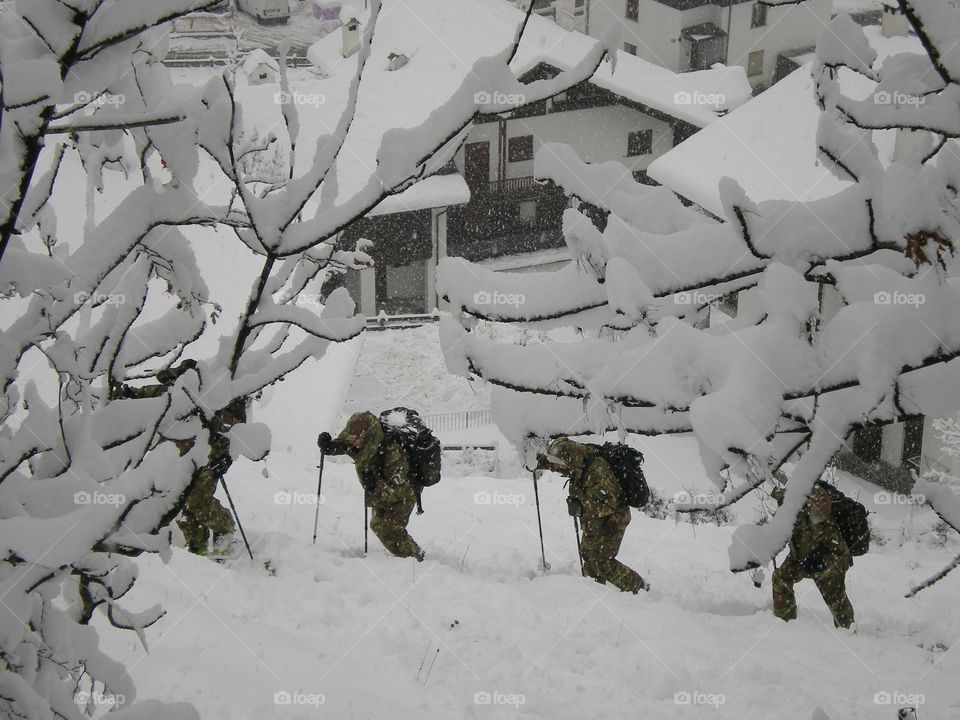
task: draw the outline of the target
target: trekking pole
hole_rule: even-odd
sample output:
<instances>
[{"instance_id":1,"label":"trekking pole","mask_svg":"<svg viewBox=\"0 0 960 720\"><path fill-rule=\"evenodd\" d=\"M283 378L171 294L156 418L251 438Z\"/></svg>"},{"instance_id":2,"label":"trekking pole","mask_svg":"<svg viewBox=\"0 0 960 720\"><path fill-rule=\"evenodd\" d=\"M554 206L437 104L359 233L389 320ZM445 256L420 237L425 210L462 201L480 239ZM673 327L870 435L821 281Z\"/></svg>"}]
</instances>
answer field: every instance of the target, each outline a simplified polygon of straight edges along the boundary
<instances>
[{"instance_id":1,"label":"trekking pole","mask_svg":"<svg viewBox=\"0 0 960 720\"><path fill-rule=\"evenodd\" d=\"M575 515L573 518L577 547L578 557L580 564L581 572L582 577L584 574L583 562L581 553L580 532L578 519Z\"/></svg>"},{"instance_id":2,"label":"trekking pole","mask_svg":"<svg viewBox=\"0 0 960 720\"><path fill-rule=\"evenodd\" d=\"M317 494L315 513L315 521L313 535L313 544L316 543L318 529L319 507L321 498L322 478L323 474L325 453L322 448L321 450Z\"/></svg>"},{"instance_id":3,"label":"trekking pole","mask_svg":"<svg viewBox=\"0 0 960 720\"><path fill-rule=\"evenodd\" d=\"M366 505L364 505L364 554L366 557L368 550L368 509Z\"/></svg>"},{"instance_id":4,"label":"trekking pole","mask_svg":"<svg viewBox=\"0 0 960 720\"><path fill-rule=\"evenodd\" d=\"M538 468L533 471L533 480L537 513L539 533L541 549L542 566L545 571L550 569L546 561L545 556L545 552L543 536L542 523L540 508L538 488L538 482L540 471Z\"/></svg>"},{"instance_id":5,"label":"trekking pole","mask_svg":"<svg viewBox=\"0 0 960 720\"><path fill-rule=\"evenodd\" d=\"M218 476L223 488L238 528L249 556L252 561L254 557L241 522L223 475Z\"/></svg>"}]
</instances>

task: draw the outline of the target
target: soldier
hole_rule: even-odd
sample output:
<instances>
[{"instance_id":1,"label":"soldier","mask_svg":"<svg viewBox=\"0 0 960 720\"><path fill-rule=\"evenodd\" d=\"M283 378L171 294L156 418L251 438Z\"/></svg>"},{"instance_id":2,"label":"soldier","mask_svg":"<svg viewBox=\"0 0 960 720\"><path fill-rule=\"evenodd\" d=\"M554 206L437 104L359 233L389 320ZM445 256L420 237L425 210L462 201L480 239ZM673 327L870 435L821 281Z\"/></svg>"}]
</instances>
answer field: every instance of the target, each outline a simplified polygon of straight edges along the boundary
<instances>
[{"instance_id":1,"label":"soldier","mask_svg":"<svg viewBox=\"0 0 960 720\"><path fill-rule=\"evenodd\" d=\"M413 557L422 562L425 554L408 533L406 527L417 500L416 491L411 482L410 464L407 453L397 441L387 439L379 419L370 412L358 412L350 417L344 429L335 440L327 433L322 433L317 440L322 452L331 455L347 454L354 460L358 478L365 491L365 506L373 509L370 527L388 551L398 557Z\"/></svg>"},{"instance_id":2,"label":"soldier","mask_svg":"<svg viewBox=\"0 0 960 720\"><path fill-rule=\"evenodd\" d=\"M590 446L575 442L567 438L559 438L548 445L546 456L541 456L539 467L556 471L569 479L568 513L572 516L580 519L583 533L580 546L583 573L602 584L609 582L621 590L636 593L640 590L649 590L649 586L639 574L616 559L625 531L631 520L630 508L623 499L619 482L606 460L599 456L592 456L594 452Z\"/></svg>"},{"instance_id":3,"label":"soldier","mask_svg":"<svg viewBox=\"0 0 960 720\"><path fill-rule=\"evenodd\" d=\"M199 555L205 555L210 545L211 534L215 546L223 546L235 530L235 522L230 512L224 508L214 495L219 481L232 463L226 431L236 423L245 420L245 398L239 398L215 414L209 422L203 422L209 433L209 447L208 462L194 471L184 505L177 523L183 534L189 551ZM187 371L196 368L196 361L189 358L176 367L157 372L159 384L135 387L111 381L110 392L112 399L157 397L167 391L174 382ZM193 440L174 440L181 454L188 452L193 445Z\"/></svg>"},{"instance_id":4,"label":"soldier","mask_svg":"<svg viewBox=\"0 0 960 720\"><path fill-rule=\"evenodd\" d=\"M196 554L206 554L212 535L213 549L226 549L236 527L232 514L214 497L219 482L231 465L230 445L226 432L234 425L245 420L246 413L245 398L238 398L216 413L206 425L209 433L209 451L207 464L196 469L191 480L191 488L177 523L185 538L189 550Z\"/></svg>"},{"instance_id":5,"label":"soldier","mask_svg":"<svg viewBox=\"0 0 960 720\"><path fill-rule=\"evenodd\" d=\"M793 586L805 578L813 580L832 613L835 627L849 628L854 623L854 611L845 589L845 574L852 565L852 555L838 526L832 516L832 503L830 494L823 488L816 484L797 518L789 545L789 553L781 565L774 570L772 581L774 612L777 617L789 622L797 617L797 607ZM772 493L779 505L783 503L784 489L778 488Z\"/></svg>"}]
</instances>

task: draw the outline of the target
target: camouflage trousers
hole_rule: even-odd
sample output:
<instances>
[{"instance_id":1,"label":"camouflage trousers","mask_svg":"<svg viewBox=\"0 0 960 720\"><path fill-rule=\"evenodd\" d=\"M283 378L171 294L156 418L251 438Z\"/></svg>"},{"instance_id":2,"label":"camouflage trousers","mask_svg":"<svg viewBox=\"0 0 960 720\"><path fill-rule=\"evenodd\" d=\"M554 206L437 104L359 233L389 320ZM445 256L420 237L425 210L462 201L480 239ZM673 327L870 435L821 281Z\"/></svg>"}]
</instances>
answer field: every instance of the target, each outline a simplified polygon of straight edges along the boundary
<instances>
[{"instance_id":1,"label":"camouflage trousers","mask_svg":"<svg viewBox=\"0 0 960 720\"><path fill-rule=\"evenodd\" d=\"M234 531L235 525L232 515L220 503L214 496L219 478L206 466L199 469L194 478L194 485L188 496L180 518L176 521L184 536L189 550L196 554L205 554L208 548L211 532L215 540Z\"/></svg>"},{"instance_id":2,"label":"camouflage trousers","mask_svg":"<svg viewBox=\"0 0 960 720\"><path fill-rule=\"evenodd\" d=\"M636 591L641 581L639 574L616 559L627 527L631 519L630 510L625 508L610 515L599 518L582 517L582 534L580 549L584 575L592 578L602 584L608 582L623 591Z\"/></svg>"},{"instance_id":3,"label":"camouflage trousers","mask_svg":"<svg viewBox=\"0 0 960 720\"><path fill-rule=\"evenodd\" d=\"M850 566L850 560L827 563L825 569L816 573L807 573L800 565L793 553L789 553L782 564L773 572L772 583L774 614L785 621L794 620L797 616L797 607L794 589L794 585L804 579L808 578L813 580L832 614L835 626L847 628L851 626L854 620L854 611L845 589L845 575Z\"/></svg>"},{"instance_id":4,"label":"camouflage trousers","mask_svg":"<svg viewBox=\"0 0 960 720\"><path fill-rule=\"evenodd\" d=\"M372 512L370 527L386 549L393 555L399 557L413 557L422 562L424 556L422 550L412 538L406 528L410 516L416 504L416 500L411 491L411 497L395 503L371 503Z\"/></svg>"}]
</instances>

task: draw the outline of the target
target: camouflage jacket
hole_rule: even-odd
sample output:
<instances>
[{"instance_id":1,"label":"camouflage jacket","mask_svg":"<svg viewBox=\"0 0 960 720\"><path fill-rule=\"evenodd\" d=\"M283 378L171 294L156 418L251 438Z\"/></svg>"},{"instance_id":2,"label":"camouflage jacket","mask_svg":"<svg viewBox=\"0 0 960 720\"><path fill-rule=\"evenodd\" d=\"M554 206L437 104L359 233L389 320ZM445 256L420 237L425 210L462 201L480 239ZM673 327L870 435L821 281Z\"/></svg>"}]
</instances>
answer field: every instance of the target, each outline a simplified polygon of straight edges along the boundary
<instances>
[{"instance_id":1,"label":"camouflage jacket","mask_svg":"<svg viewBox=\"0 0 960 720\"><path fill-rule=\"evenodd\" d=\"M800 561L825 561L830 557L849 556L849 552L839 527L832 517L832 504L829 493L819 486L815 486L797 518L789 544L790 550Z\"/></svg>"},{"instance_id":2,"label":"camouflage jacket","mask_svg":"<svg viewBox=\"0 0 960 720\"><path fill-rule=\"evenodd\" d=\"M605 459L595 456L592 447L567 439L561 439L554 443L563 454L566 465L551 468L565 475L570 479L568 488L569 496L578 500L582 503L584 520L603 518L625 510L629 507L621 498L622 492L619 482Z\"/></svg>"},{"instance_id":3,"label":"camouflage jacket","mask_svg":"<svg viewBox=\"0 0 960 720\"><path fill-rule=\"evenodd\" d=\"M366 492L366 505L370 506L406 502L415 497L414 489L410 481L411 476L409 462L406 452L397 441L383 440L375 453L368 454L358 460L356 464L357 473Z\"/></svg>"}]
</instances>

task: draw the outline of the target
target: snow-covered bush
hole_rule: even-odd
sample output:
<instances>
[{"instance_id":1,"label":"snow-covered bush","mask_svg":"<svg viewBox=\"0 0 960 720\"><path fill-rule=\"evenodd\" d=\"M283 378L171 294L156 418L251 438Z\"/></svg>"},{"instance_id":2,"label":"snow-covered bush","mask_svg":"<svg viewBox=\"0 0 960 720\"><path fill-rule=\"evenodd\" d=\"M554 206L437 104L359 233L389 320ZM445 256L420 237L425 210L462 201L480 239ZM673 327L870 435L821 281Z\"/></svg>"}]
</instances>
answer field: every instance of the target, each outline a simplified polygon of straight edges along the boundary
<instances>
[{"instance_id":1,"label":"snow-covered bush","mask_svg":"<svg viewBox=\"0 0 960 720\"><path fill-rule=\"evenodd\" d=\"M333 292L320 312L296 305L299 293L333 267L349 270L371 265L363 247L339 248L339 232L388 195L400 192L448 163L476 114L504 109L477 99L479 88L503 97L520 87L508 66L516 48L478 61L469 79L422 127L387 131L365 186L342 200L335 168L348 136L381 5L373 0L345 110L333 132L320 138L310 160L298 162L299 118L292 101L281 103L286 137L245 135L229 71L199 87L173 84L163 64L168 20L210 4L214 0L22 0L6 3L0 15L0 198L0 424L0 715L35 719L88 717L112 710L116 718L196 718L195 709L176 703L139 702L126 670L101 652L90 619L99 608L114 626L139 633L164 615L159 605L135 615L119 604L136 580L137 567L129 558L148 551L168 558L175 533L169 524L180 511L196 470L210 462L210 428L238 403L364 327L345 291ZM223 307L210 298L187 237L179 228L226 227L262 264L244 307ZM269 431L258 424L239 423L229 431L230 452L259 460L269 450ZM580 66L525 91L533 103L591 74L606 52L599 46ZM213 354L184 365L200 337L225 314L234 321ZM280 89L291 98L283 61ZM146 387L141 393L119 392L125 385ZM208 186L211 171L219 172L220 186Z\"/></svg>"},{"instance_id":2,"label":"snow-covered bush","mask_svg":"<svg viewBox=\"0 0 960 720\"><path fill-rule=\"evenodd\" d=\"M765 524L739 527L729 550L731 570L740 571L768 562L788 541L797 514L813 486L854 429L922 414L938 416L960 408L960 294L954 248L960 226L957 189L960 185L960 54L952 50L960 29L960 11L946 0L900 0L899 4L924 46L926 55L894 55L880 65L860 26L839 15L820 36L813 72L821 117L817 143L821 160L853 184L834 195L820 200L752 202L734 180L723 180L724 223L684 206L668 189L638 184L620 163L584 164L567 145L543 145L536 158L536 175L561 185L577 200L609 213L603 231L575 207L564 212L564 233L575 262L559 270L529 275L493 272L460 259L444 260L438 285L451 306L440 327L448 365L452 372L482 377L494 385L493 416L505 434L531 454L536 442L552 436L616 430L623 434L694 433L704 466L721 493L717 504L687 504L686 511L731 505L761 485L787 460L798 455L782 508ZM520 345L488 340L474 331L479 323L535 323L537 327L618 328L623 334L585 334L582 339ZM854 73L903 103L851 98L841 92L840 77ZM712 327L702 321L703 309L734 292L742 293L738 316ZM907 132L894 159L882 158L874 130ZM956 495L942 491L929 499L954 528L960 526ZM841 301L833 315L824 308L827 294ZM522 302L489 303L490 298L523 298Z\"/></svg>"}]
</instances>

